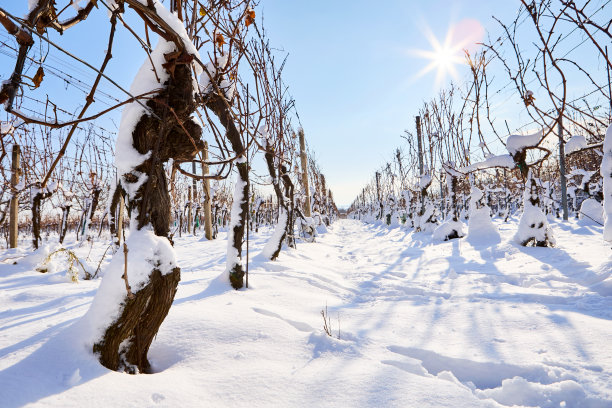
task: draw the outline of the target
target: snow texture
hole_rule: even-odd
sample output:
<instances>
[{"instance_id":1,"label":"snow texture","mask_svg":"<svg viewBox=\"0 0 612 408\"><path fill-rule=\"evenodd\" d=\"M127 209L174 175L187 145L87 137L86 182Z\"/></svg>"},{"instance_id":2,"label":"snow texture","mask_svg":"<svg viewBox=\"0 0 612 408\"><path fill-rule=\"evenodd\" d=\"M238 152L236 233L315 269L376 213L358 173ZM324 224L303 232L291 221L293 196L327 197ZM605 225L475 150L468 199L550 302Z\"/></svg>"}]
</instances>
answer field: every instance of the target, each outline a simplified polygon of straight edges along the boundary
<instances>
[{"instance_id":1,"label":"snow texture","mask_svg":"<svg viewBox=\"0 0 612 408\"><path fill-rule=\"evenodd\" d=\"M227 253L226 257L227 261L226 272L230 272L235 266L241 264L242 261L237 249L234 246L234 228L240 223L240 213L241 209L240 206L246 198L243 195L243 189L246 184L246 182L242 180L239 175L237 175L230 217L230 222L228 228Z\"/></svg>"},{"instance_id":2,"label":"snow texture","mask_svg":"<svg viewBox=\"0 0 612 408\"><path fill-rule=\"evenodd\" d=\"M13 133L14 129L13 123L9 122L0 121L0 134L3 135L9 135Z\"/></svg>"},{"instance_id":3,"label":"snow texture","mask_svg":"<svg viewBox=\"0 0 612 408\"><path fill-rule=\"evenodd\" d=\"M585 137L581 135L575 135L570 138L570 140L565 143L565 154L570 154L574 152L587 147L587 141Z\"/></svg>"},{"instance_id":4,"label":"snow texture","mask_svg":"<svg viewBox=\"0 0 612 408\"><path fill-rule=\"evenodd\" d=\"M429 235L352 220L338 220L314 243L299 245L296 250L283 252L276 262L250 260L250 290L233 291L224 274L227 232L220 230L218 239L204 242L193 236L175 237L177 257L184 266L174 303L148 353L155 374L131 376L101 367L86 341L96 320L82 318L96 292L111 283L100 279L75 283L66 282L63 270L41 274L22 261L32 251L26 247L0 251L0 395L1 407L194 407L417 407L421 408L612 407L612 356L609 351L612 329L612 267L609 244L601 240L602 227L580 221L554 222L558 243L556 248L524 248L510 239L517 229L517 220L511 217L508 223L493 219L504 240L484 250L465 240L435 241ZM251 234L251 250L258 254L274 231L265 227ZM118 292L126 293L118 270L104 260L104 268L115 277ZM91 252L89 246L78 247L73 233L65 239L83 259ZM321 310L328 306L332 337L323 333ZM91 259L100 259L108 244L99 240L92 245ZM227 387L242 378L239 387ZM109 318L98 308L101 320ZM127 256L136 258L134 247Z\"/></svg>"},{"instance_id":5,"label":"snow texture","mask_svg":"<svg viewBox=\"0 0 612 408\"><path fill-rule=\"evenodd\" d=\"M484 161L472 164L461 169L462 173L469 173L478 170L496 167L513 169L515 167L515 163L511 156L507 154L502 154L504 155L490 156L484 160Z\"/></svg>"},{"instance_id":6,"label":"snow texture","mask_svg":"<svg viewBox=\"0 0 612 408\"><path fill-rule=\"evenodd\" d=\"M506 147L509 153L513 155L518 152L527 148L537 146L540 142L542 138L542 131L529 135L510 135L506 142Z\"/></svg>"},{"instance_id":7,"label":"snow texture","mask_svg":"<svg viewBox=\"0 0 612 408\"><path fill-rule=\"evenodd\" d=\"M458 235L454 238L460 238L466 235L463 230L463 223L459 221L447 220L440 225L436 227L433 233L433 239L437 241L447 241L452 234Z\"/></svg>"},{"instance_id":8,"label":"snow texture","mask_svg":"<svg viewBox=\"0 0 612 408\"><path fill-rule=\"evenodd\" d=\"M489 207L481 203L484 196L482 191L478 188L472 185L471 190L469 206L470 210L468 222L468 235L467 239L473 243L483 244L488 246L501 242L500 235L496 227L492 221Z\"/></svg>"},{"instance_id":9,"label":"snow texture","mask_svg":"<svg viewBox=\"0 0 612 408\"><path fill-rule=\"evenodd\" d=\"M600 171L603 181L603 190L604 202L603 206L604 212L604 232L603 236L606 241L612 242L612 123L607 129L605 139L604 138L603 151L604 155L601 164Z\"/></svg>"},{"instance_id":10,"label":"snow texture","mask_svg":"<svg viewBox=\"0 0 612 408\"><path fill-rule=\"evenodd\" d=\"M536 241L533 243L546 243L555 244L555 240L550 226L546 217L540 207L533 205L530 199L532 196L531 186L532 174L530 169L525 188L523 199L523 213L520 219L518 230L515 236L515 240L522 245L527 244L531 239Z\"/></svg>"},{"instance_id":11,"label":"snow texture","mask_svg":"<svg viewBox=\"0 0 612 408\"><path fill-rule=\"evenodd\" d=\"M287 223L288 216L285 210L281 208L277 224L272 235L264 247L262 251L262 255L267 259L271 259L274 253L279 246L280 242L284 235Z\"/></svg>"},{"instance_id":12,"label":"snow texture","mask_svg":"<svg viewBox=\"0 0 612 408\"><path fill-rule=\"evenodd\" d=\"M591 221L596 223L600 225L604 225L604 217L602 204L594 199L590 198L583 201L581 205L579 216L581 220Z\"/></svg>"},{"instance_id":13,"label":"snow texture","mask_svg":"<svg viewBox=\"0 0 612 408\"><path fill-rule=\"evenodd\" d=\"M149 280L149 276L153 269L158 269L163 275L171 272L177 265L174 250L167 238L156 236L153 231L145 228L139 230L131 231L126 240L128 250L128 281L133 293L137 293ZM127 294L125 282L122 277L125 269L125 259L123 251L118 251L112 258L111 262L105 270L103 279L88 312L83 318L83 323L86 328L85 338L90 346L102 337L105 329L117 319L122 309L121 305ZM132 219L131 225L136 225L136 220Z\"/></svg>"}]
</instances>

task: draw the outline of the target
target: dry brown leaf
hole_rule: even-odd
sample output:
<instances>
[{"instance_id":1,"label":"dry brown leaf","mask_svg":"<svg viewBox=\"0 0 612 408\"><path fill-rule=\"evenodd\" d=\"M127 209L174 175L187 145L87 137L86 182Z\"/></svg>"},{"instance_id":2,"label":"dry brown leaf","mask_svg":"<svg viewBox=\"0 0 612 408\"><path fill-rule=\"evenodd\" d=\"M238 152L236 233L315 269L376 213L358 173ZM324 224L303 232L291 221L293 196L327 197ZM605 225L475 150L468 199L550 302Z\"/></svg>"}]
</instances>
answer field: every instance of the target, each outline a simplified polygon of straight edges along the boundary
<instances>
[{"instance_id":1,"label":"dry brown leaf","mask_svg":"<svg viewBox=\"0 0 612 408\"><path fill-rule=\"evenodd\" d=\"M245 23L247 27L255 22L255 12L253 9L249 9L247 12L245 20Z\"/></svg>"},{"instance_id":2,"label":"dry brown leaf","mask_svg":"<svg viewBox=\"0 0 612 408\"><path fill-rule=\"evenodd\" d=\"M39 67L35 75L32 80L33 80L34 88L38 88L40 85L43 79L44 75L44 71L41 65Z\"/></svg>"},{"instance_id":3,"label":"dry brown leaf","mask_svg":"<svg viewBox=\"0 0 612 408\"><path fill-rule=\"evenodd\" d=\"M225 43L225 40L222 34L221 33L217 33L215 37L215 42L218 48L222 48Z\"/></svg>"}]
</instances>

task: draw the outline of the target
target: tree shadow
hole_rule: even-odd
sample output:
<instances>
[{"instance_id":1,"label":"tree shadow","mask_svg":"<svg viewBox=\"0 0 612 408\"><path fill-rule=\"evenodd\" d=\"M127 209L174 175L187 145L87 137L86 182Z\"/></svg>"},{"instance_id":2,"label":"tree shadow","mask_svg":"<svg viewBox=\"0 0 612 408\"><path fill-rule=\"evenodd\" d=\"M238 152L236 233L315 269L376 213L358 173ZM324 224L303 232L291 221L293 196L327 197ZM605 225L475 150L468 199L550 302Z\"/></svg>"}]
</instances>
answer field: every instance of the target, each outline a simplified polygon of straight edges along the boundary
<instances>
[{"instance_id":1,"label":"tree shadow","mask_svg":"<svg viewBox=\"0 0 612 408\"><path fill-rule=\"evenodd\" d=\"M109 373L109 370L103 367L91 352L91 348L82 341L83 335L79 322L74 323L76 318L47 329L26 340L11 347L12 352L30 346L40 339L44 339L51 333L55 333L38 349L20 361L0 372L0 400L4 408L20 407L54 395L62 393L75 386L82 384ZM26 391L18 392L15 390L24 390L24 384L33 384Z\"/></svg>"}]
</instances>

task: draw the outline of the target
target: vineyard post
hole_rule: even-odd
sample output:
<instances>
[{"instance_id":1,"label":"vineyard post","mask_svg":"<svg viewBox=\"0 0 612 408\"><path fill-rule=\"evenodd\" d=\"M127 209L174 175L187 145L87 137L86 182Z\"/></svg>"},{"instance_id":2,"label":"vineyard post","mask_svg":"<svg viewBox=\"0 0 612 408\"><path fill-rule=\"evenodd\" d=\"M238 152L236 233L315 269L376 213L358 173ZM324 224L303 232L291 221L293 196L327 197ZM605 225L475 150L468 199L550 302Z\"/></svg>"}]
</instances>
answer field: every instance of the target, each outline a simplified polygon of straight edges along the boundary
<instances>
[{"instance_id":1,"label":"vineyard post","mask_svg":"<svg viewBox=\"0 0 612 408\"><path fill-rule=\"evenodd\" d=\"M423 177L423 160L421 128L421 123L420 116L416 116L416 127L417 135L418 149L419 171L420 172L419 177ZM424 197L422 193L420 198L421 202L421 215L424 214L425 210Z\"/></svg>"},{"instance_id":2,"label":"vineyard post","mask_svg":"<svg viewBox=\"0 0 612 408\"><path fill-rule=\"evenodd\" d=\"M19 207L18 192L16 191L16 187L19 183L21 150L19 145L15 144L14 143L12 151L12 161L11 170L12 174L11 179L11 184L13 188L13 192L10 203L9 239L9 244L10 248L16 248L18 240L18 211Z\"/></svg>"},{"instance_id":3,"label":"vineyard post","mask_svg":"<svg viewBox=\"0 0 612 408\"><path fill-rule=\"evenodd\" d=\"M378 203L380 207L380 213L378 217L377 215L377 218L382 219L383 215L383 208L380 191L380 172L377 171L375 175L376 175L376 191Z\"/></svg>"},{"instance_id":4,"label":"vineyard post","mask_svg":"<svg viewBox=\"0 0 612 408\"><path fill-rule=\"evenodd\" d=\"M559 151L560 174L561 194L561 200L563 212L563 220L567 221L568 219L567 187L566 179L565 156L564 147L563 130L562 115L560 115L558 122Z\"/></svg>"},{"instance_id":5,"label":"vineyard post","mask_svg":"<svg viewBox=\"0 0 612 408\"><path fill-rule=\"evenodd\" d=\"M186 232L188 235L191 229L192 217L192 208L193 204L192 197L192 186L188 186L188 211L186 223Z\"/></svg>"},{"instance_id":6,"label":"vineyard post","mask_svg":"<svg viewBox=\"0 0 612 408\"><path fill-rule=\"evenodd\" d=\"M196 202L197 198L197 190L196 179L194 178L193 177L192 181L193 201ZM196 231L197 215L198 217L197 210L197 205L194 207L196 207L194 215L194 220L193 218L191 226L192 224L193 235L195 236L196 235ZM195 161L192 161L192 174L196 174L196 166Z\"/></svg>"},{"instance_id":7,"label":"vineyard post","mask_svg":"<svg viewBox=\"0 0 612 408\"><path fill-rule=\"evenodd\" d=\"M124 206L124 199L123 195L120 195L119 200L118 209L118 213L116 227L116 238L117 246L120 246L121 244L123 228Z\"/></svg>"},{"instance_id":8,"label":"vineyard post","mask_svg":"<svg viewBox=\"0 0 612 408\"><path fill-rule=\"evenodd\" d=\"M212 231L212 223L211 206L210 185L210 180L205 178L203 181L204 199L204 218L205 236L207 240L213 240ZM203 151L202 174L204 176L208 175L209 170L208 165L204 163L208 160L208 144L209 143L205 142Z\"/></svg>"},{"instance_id":9,"label":"vineyard post","mask_svg":"<svg viewBox=\"0 0 612 408\"><path fill-rule=\"evenodd\" d=\"M302 181L304 186L306 199L305 204L304 214L306 217L310 217L311 213L310 192L308 179L307 158L305 144L305 138L303 128L298 131L299 136L300 150L300 155L302 171Z\"/></svg>"}]
</instances>

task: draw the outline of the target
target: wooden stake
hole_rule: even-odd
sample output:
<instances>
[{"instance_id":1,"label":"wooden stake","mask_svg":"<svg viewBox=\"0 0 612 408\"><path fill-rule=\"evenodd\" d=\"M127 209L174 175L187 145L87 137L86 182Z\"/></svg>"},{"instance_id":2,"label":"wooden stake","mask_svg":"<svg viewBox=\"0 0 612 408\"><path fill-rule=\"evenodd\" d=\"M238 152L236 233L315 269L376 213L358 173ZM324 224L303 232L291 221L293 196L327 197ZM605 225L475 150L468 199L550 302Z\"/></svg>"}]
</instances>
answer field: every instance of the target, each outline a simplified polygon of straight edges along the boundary
<instances>
[{"instance_id":1,"label":"wooden stake","mask_svg":"<svg viewBox=\"0 0 612 408\"><path fill-rule=\"evenodd\" d=\"M193 196L192 205L193 207L193 203L197 201L197 189L196 178L192 179L192 186ZM196 234L196 227L197 209L196 211L194 207L194 217L191 224L192 226L193 235L195 236ZM192 174L196 174L196 166L195 161L192 161Z\"/></svg>"},{"instance_id":2,"label":"wooden stake","mask_svg":"<svg viewBox=\"0 0 612 408\"><path fill-rule=\"evenodd\" d=\"M419 177L422 177L424 169L423 166L422 138L421 131L421 123L420 116L416 116L416 126L418 146L419 173L420 171ZM425 207L424 196L425 195L421 194L421 209L419 215L423 215L425 211Z\"/></svg>"},{"instance_id":3,"label":"wooden stake","mask_svg":"<svg viewBox=\"0 0 612 408\"><path fill-rule=\"evenodd\" d=\"M305 190L306 199L304 211L304 215L307 217L311 217L311 212L310 193L308 177L307 160L306 150L305 145L305 138L303 129L299 129L298 131L300 146L300 155L302 171L302 182L304 186Z\"/></svg>"},{"instance_id":4,"label":"wooden stake","mask_svg":"<svg viewBox=\"0 0 612 408\"><path fill-rule=\"evenodd\" d=\"M187 222L186 220L187 225L186 232L189 233L191 228L190 228L192 221L192 208L193 204L192 199L192 188L190 185L188 188L188 200L189 202L188 207Z\"/></svg>"},{"instance_id":5,"label":"wooden stake","mask_svg":"<svg viewBox=\"0 0 612 408\"><path fill-rule=\"evenodd\" d=\"M121 245L123 227L124 207L124 199L123 195L120 195L119 202L118 215L117 217L116 228L117 246Z\"/></svg>"},{"instance_id":6,"label":"wooden stake","mask_svg":"<svg viewBox=\"0 0 612 408\"><path fill-rule=\"evenodd\" d=\"M203 180L204 206L204 218L205 236L207 240L213 240L212 229L211 201L210 186L210 182L207 178ZM208 160L208 143L204 141L203 157L204 161ZM202 161L202 176L208 175L209 171L208 166Z\"/></svg>"},{"instance_id":7,"label":"wooden stake","mask_svg":"<svg viewBox=\"0 0 612 408\"><path fill-rule=\"evenodd\" d=\"M12 151L12 159L11 170L12 174L11 179L11 185L13 188L13 192L10 203L9 239L9 248L16 248L18 241L18 217L19 203L18 194L15 189L19 182L20 170L20 159L21 153L19 145L15 144L14 143Z\"/></svg>"}]
</instances>

